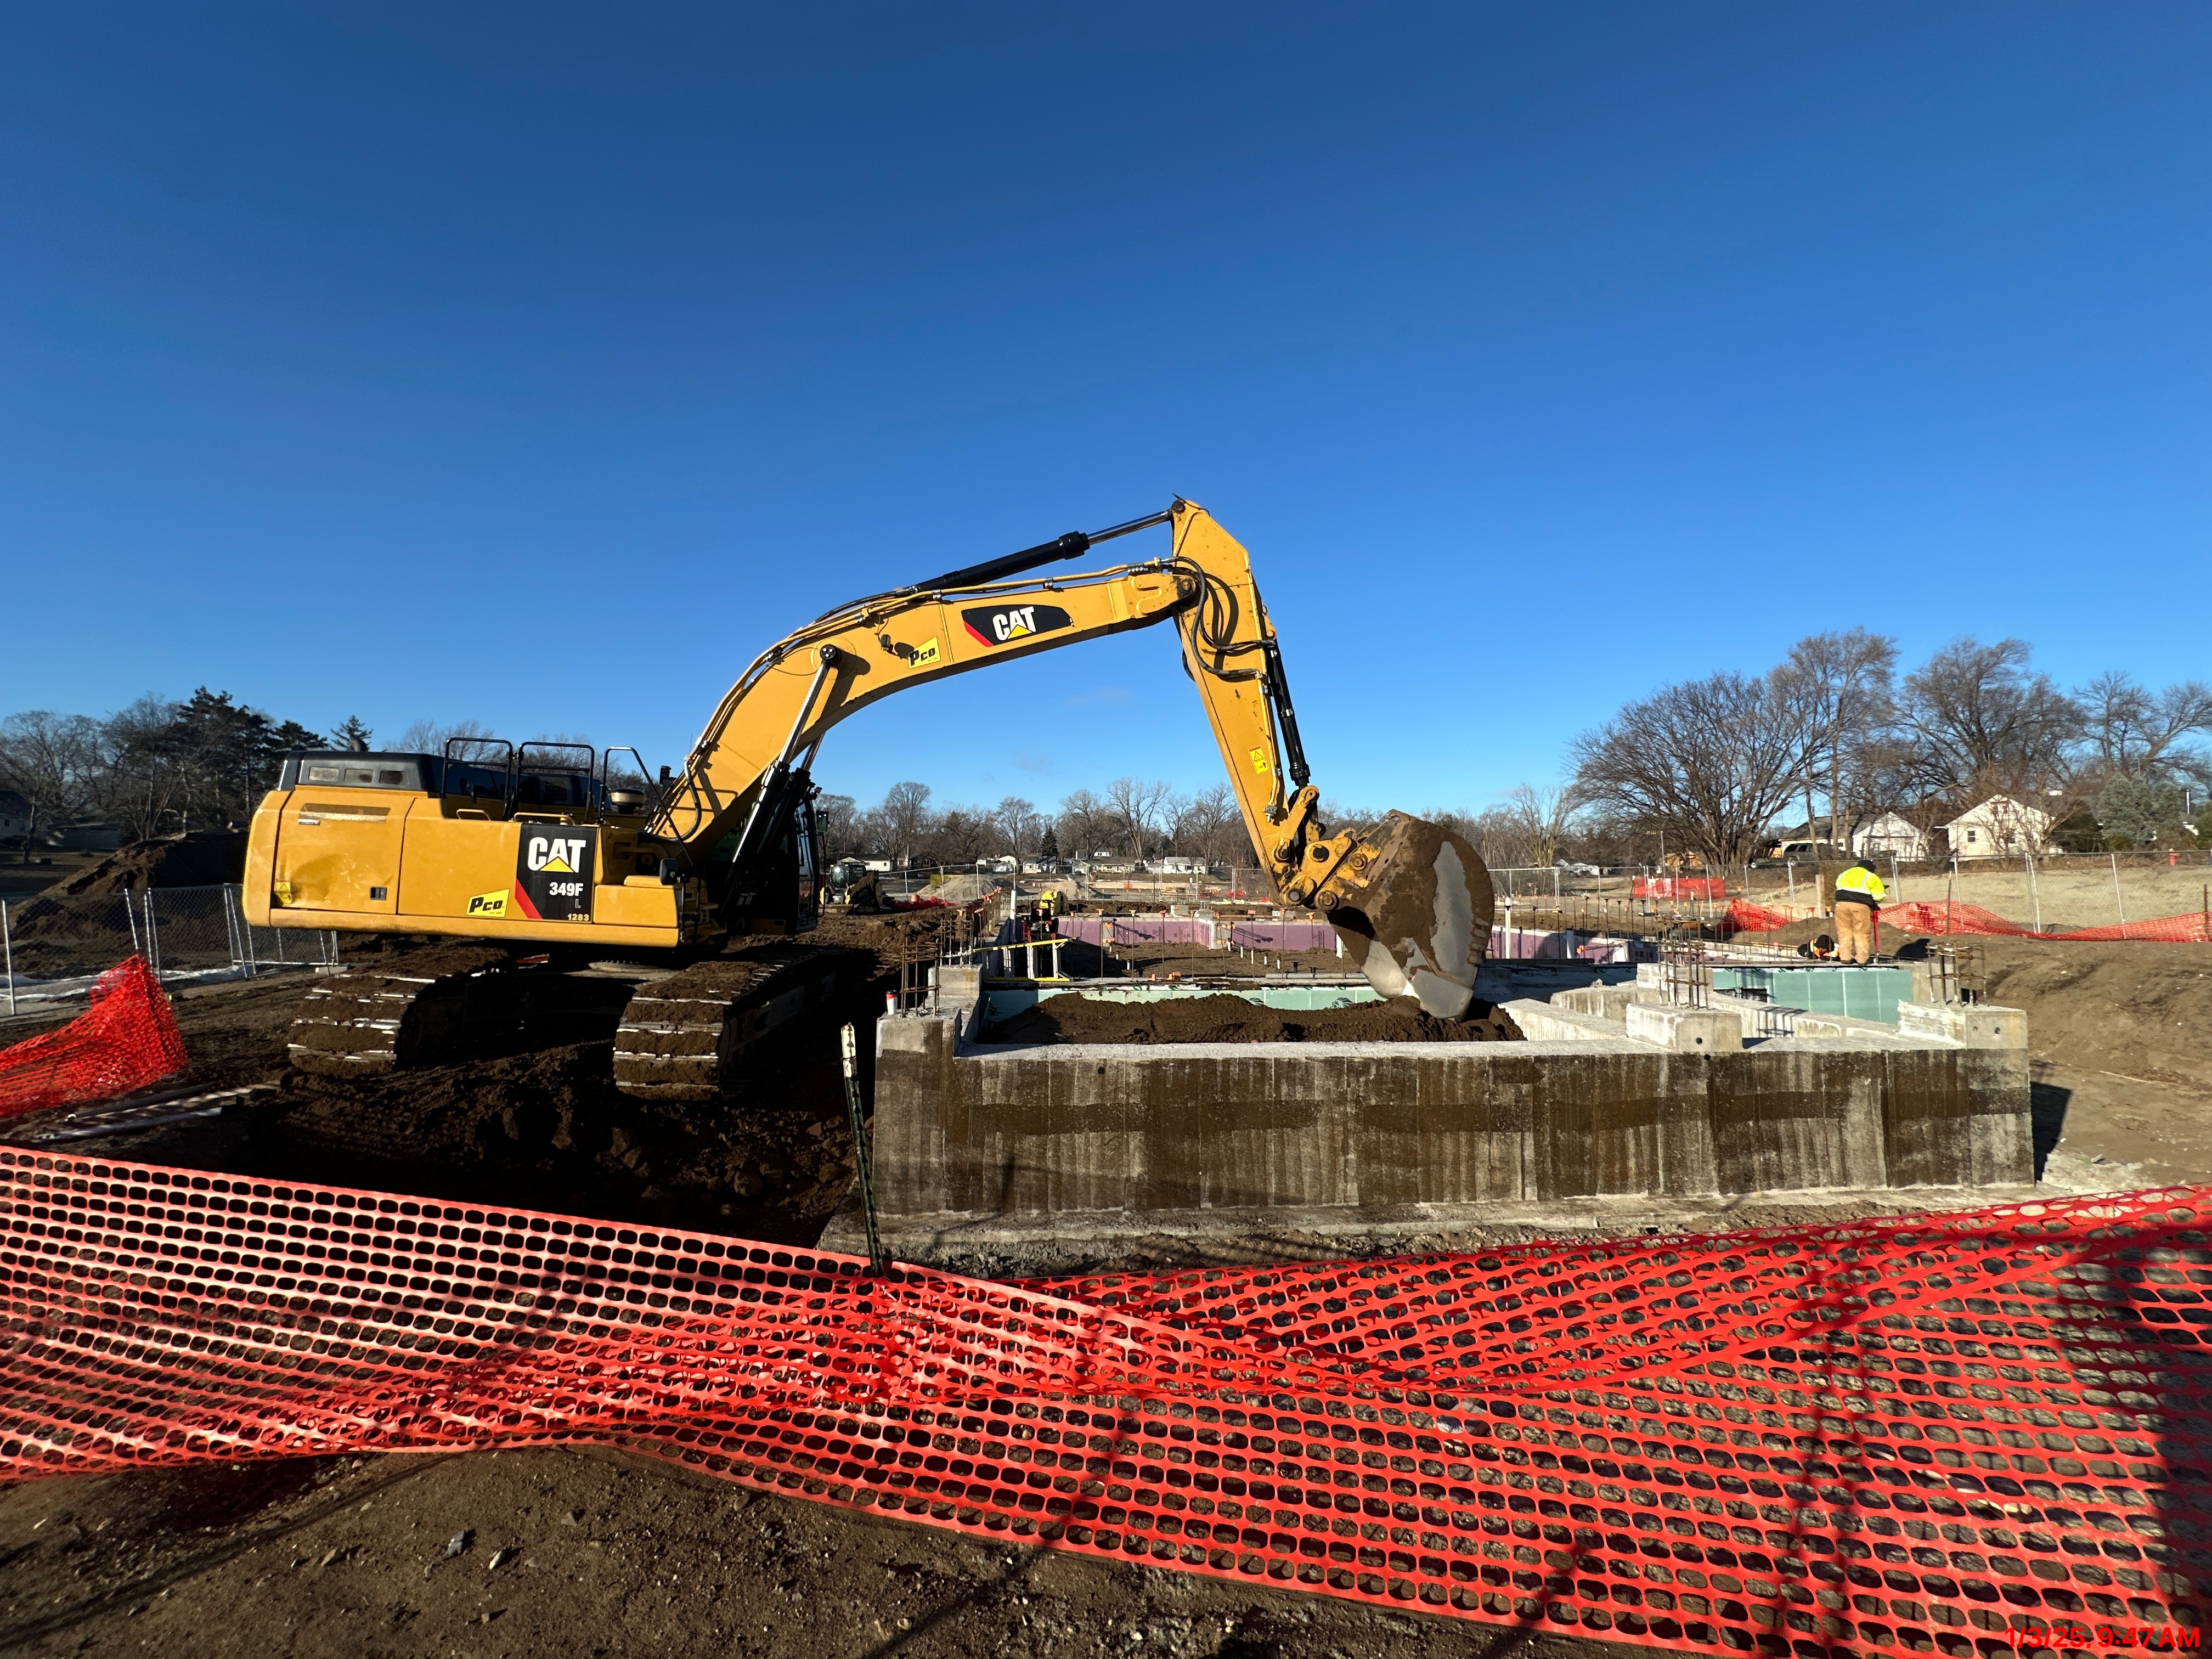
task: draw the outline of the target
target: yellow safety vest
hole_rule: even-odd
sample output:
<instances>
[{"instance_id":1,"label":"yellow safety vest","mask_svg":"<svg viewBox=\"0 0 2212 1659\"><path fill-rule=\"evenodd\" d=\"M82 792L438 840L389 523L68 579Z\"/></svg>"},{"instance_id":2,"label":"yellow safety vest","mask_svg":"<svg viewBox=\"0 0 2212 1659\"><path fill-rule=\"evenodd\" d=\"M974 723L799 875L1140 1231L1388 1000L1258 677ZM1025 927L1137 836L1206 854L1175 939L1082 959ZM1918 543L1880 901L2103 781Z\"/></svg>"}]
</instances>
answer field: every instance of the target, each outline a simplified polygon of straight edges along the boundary
<instances>
[{"instance_id":1,"label":"yellow safety vest","mask_svg":"<svg viewBox=\"0 0 2212 1659\"><path fill-rule=\"evenodd\" d=\"M1847 894L1859 896L1869 902L1879 903L1886 896L1886 885L1872 870L1861 866L1854 866L1839 874L1835 879L1835 890L1839 896Z\"/></svg>"}]
</instances>

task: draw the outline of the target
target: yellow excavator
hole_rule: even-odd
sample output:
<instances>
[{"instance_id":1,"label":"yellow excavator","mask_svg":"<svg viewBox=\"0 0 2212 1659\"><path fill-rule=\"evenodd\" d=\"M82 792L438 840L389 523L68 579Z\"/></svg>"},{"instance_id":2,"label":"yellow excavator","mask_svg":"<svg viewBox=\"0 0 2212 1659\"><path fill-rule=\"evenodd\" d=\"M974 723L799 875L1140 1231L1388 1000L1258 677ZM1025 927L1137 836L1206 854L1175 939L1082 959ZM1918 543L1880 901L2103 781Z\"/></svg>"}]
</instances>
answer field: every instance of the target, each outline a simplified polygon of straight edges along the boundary
<instances>
[{"instance_id":1,"label":"yellow excavator","mask_svg":"<svg viewBox=\"0 0 2212 1659\"><path fill-rule=\"evenodd\" d=\"M439 935L482 942L442 963L404 959L387 973L358 965L327 981L293 1038L295 1063L325 1073L374 1073L443 1057L467 1030L517 1019L528 1000L526 967L611 957L690 964L637 989L617 1036L616 1078L629 1093L711 1098L749 1042L838 993L841 953L806 946L817 894L811 765L831 726L884 696L926 682L1116 632L1173 621L1257 858L1282 902L1326 915L1377 991L1447 1018L1466 1012L1487 945L1494 904L1487 868L1463 838L1398 811L1370 829L1332 830L1321 820L1279 647L1243 548L1199 506L1177 499L1167 510L1093 533L1079 533L842 606L790 634L754 660L714 713L681 771L651 782L635 750L456 738L442 755L315 751L292 755L252 822L243 891L255 925ZM1053 578L1029 574L1120 538L1164 526L1172 536L1167 557Z\"/></svg>"}]
</instances>

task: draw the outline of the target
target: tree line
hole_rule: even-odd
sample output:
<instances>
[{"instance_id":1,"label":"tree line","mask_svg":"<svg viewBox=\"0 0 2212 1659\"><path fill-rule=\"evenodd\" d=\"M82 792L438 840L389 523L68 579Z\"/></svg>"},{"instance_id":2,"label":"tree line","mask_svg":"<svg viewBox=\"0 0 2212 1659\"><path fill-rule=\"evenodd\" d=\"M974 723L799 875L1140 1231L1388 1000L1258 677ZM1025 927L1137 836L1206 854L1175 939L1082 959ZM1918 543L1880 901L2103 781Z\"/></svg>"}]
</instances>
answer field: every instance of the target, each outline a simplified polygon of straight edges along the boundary
<instances>
[{"instance_id":1,"label":"tree line","mask_svg":"<svg viewBox=\"0 0 2212 1659\"><path fill-rule=\"evenodd\" d=\"M2059 843L2074 850L2198 842L2186 826L2195 800L2212 793L2212 687L2196 680L2152 689L2115 670L2066 691L2035 667L2027 642L1958 638L1900 677L1896 641L1856 628L1808 635L1764 673L1726 672L1661 687L1571 742L1566 783L1516 788L1481 812L1431 804L1425 814L1465 835L1493 867L1656 862L1663 851L1694 852L1717 866L1739 866L1764 852L1785 820L1837 845L1892 810L1927 832L1994 795L2049 813ZM96 816L132 838L245 822L290 749L370 747L371 732L353 718L326 736L202 687L181 702L147 698L106 719L33 710L0 720L0 787L23 798L36 833L75 818ZM1121 776L1097 790L1077 788L1050 808L1015 795L992 805L938 803L928 784L902 781L866 809L848 795L825 793L818 802L825 850L916 866L957 866L990 856L1189 855L1233 866L1253 859L1234 795L1225 782L1185 793L1162 781ZM485 727L418 722L398 738L398 750L441 752L447 739L483 737ZM1332 824L1364 824L1378 814L1324 801L1322 817Z\"/></svg>"},{"instance_id":2,"label":"tree line","mask_svg":"<svg viewBox=\"0 0 2212 1659\"><path fill-rule=\"evenodd\" d=\"M27 858L33 840L56 826L88 817L114 825L129 839L244 823L274 780L283 755L294 749L345 746L350 739L368 740L368 729L349 719L331 739L290 719L281 720L202 686L181 702L147 697L105 719L40 710L18 713L0 721L0 787L20 797L27 809Z\"/></svg>"},{"instance_id":3,"label":"tree line","mask_svg":"<svg viewBox=\"0 0 2212 1659\"><path fill-rule=\"evenodd\" d=\"M2116 670L2067 691L2034 667L2027 642L1958 637L1900 678L1895 640L1856 628L1808 635L1764 674L1727 672L1662 687L1573 741L1571 783L1561 793L1582 832L1643 853L1661 842L1721 866L1741 865L1764 851L1778 823L1801 817L1814 837L1844 846L1854 831L1892 811L1927 833L1996 795L2050 815L2060 845L2075 851L2197 842L2184 820L2212 787L2212 757L2196 740L2212 729L2212 686L2190 680L2153 690Z\"/></svg>"},{"instance_id":4,"label":"tree line","mask_svg":"<svg viewBox=\"0 0 2212 1659\"><path fill-rule=\"evenodd\" d=\"M1235 799L1226 783L1185 794L1160 781L1123 776L1097 791L1077 788L1048 810L1025 798L1008 795L994 805L936 805L930 786L910 780L894 784L878 804L863 809L852 796L825 793L817 803L823 836L829 855L885 859L903 868L964 865L995 856L1086 859L1103 853L1142 859L1181 854L1224 865L1249 864L1252 856Z\"/></svg>"}]
</instances>

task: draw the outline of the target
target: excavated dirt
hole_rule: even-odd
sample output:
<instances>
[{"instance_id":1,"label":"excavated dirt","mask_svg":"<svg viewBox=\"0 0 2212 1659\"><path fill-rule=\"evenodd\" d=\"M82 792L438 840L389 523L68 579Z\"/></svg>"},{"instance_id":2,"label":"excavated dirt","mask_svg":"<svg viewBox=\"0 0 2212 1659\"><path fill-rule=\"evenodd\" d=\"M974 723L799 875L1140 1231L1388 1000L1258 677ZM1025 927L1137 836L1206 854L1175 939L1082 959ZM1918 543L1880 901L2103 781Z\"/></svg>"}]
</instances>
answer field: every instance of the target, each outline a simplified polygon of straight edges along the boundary
<instances>
[{"instance_id":1,"label":"excavated dirt","mask_svg":"<svg viewBox=\"0 0 2212 1659\"><path fill-rule=\"evenodd\" d=\"M1478 1626L1163 1571L1080 1559L738 1490L687 1471L613 1451L550 1449L514 1453L309 1459L25 1482L0 1493L0 1655L347 1656L725 1653L795 1659L1011 1659L1012 1656L1161 1655L1176 1659L1416 1659L1417 1655L1510 1653L1516 1659L1624 1659L1650 1651ZM715 1112L650 1109L612 1090L609 1038L578 1015L574 1042L363 1084L294 1079L268 1109L81 1145L118 1156L561 1209L797 1242L846 1185L834 1020L823 1019L761 1059L748 1094ZM1984 940L1992 999L2028 1008L2038 1079L2038 1113L2080 1155L2166 1158L2154 1180L2212 1178L2212 948ZM310 981L289 975L183 994L175 1002L196 1081L215 1086L283 1076L287 1028ZM880 1012L884 984L921 946L906 918L840 918L828 942L871 950L878 974L848 1014ZM1257 1243L1253 1260L1361 1253L1357 1242L1279 1237ZM1441 1236L1374 1241L1376 1250L1459 1249L1494 1240ZM1176 1241L1158 1240L1098 1267L1186 1260ZM348 940L349 959L408 957L408 941ZM0 1042L33 1035L40 1023L13 1021Z\"/></svg>"},{"instance_id":2,"label":"excavated dirt","mask_svg":"<svg viewBox=\"0 0 2212 1659\"><path fill-rule=\"evenodd\" d=\"M1475 1002L1464 1019L1447 1020L1428 1016L1407 999L1313 1011L1279 1011L1227 993L1130 1004L1071 993L1048 998L1024 1013L989 1028L984 1041L1012 1043L1145 1043L1353 1042L1486 1042L1521 1040L1522 1035L1510 1017L1486 1003Z\"/></svg>"},{"instance_id":3,"label":"excavated dirt","mask_svg":"<svg viewBox=\"0 0 2212 1659\"><path fill-rule=\"evenodd\" d=\"M2212 947L2191 944L2044 941L1991 938L1979 940L1989 1001L2027 1011L2032 1052L2074 1066L2160 1080L2185 1080L2212 1089Z\"/></svg>"},{"instance_id":4,"label":"excavated dirt","mask_svg":"<svg viewBox=\"0 0 2212 1659\"><path fill-rule=\"evenodd\" d=\"M242 881L248 836L245 830L194 830L183 835L137 842L120 849L62 885L60 891L71 896L112 894L149 889L209 886Z\"/></svg>"}]
</instances>

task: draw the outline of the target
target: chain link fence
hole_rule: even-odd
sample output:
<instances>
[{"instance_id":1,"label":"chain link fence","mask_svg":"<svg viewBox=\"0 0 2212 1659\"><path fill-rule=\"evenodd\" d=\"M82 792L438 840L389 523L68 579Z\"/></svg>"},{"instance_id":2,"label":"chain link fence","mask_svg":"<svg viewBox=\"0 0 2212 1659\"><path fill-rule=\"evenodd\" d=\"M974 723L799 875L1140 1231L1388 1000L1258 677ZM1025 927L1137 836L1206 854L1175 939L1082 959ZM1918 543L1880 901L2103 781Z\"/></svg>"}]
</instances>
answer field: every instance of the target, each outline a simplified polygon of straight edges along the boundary
<instances>
[{"instance_id":1,"label":"chain link fence","mask_svg":"<svg viewBox=\"0 0 2212 1659\"><path fill-rule=\"evenodd\" d=\"M336 968L340 959L337 932L253 927L245 918L238 884L79 896L46 894L0 902L0 1009L10 1014L82 995L100 974L132 956L143 956L164 983L190 983L254 976L267 971Z\"/></svg>"}]
</instances>

